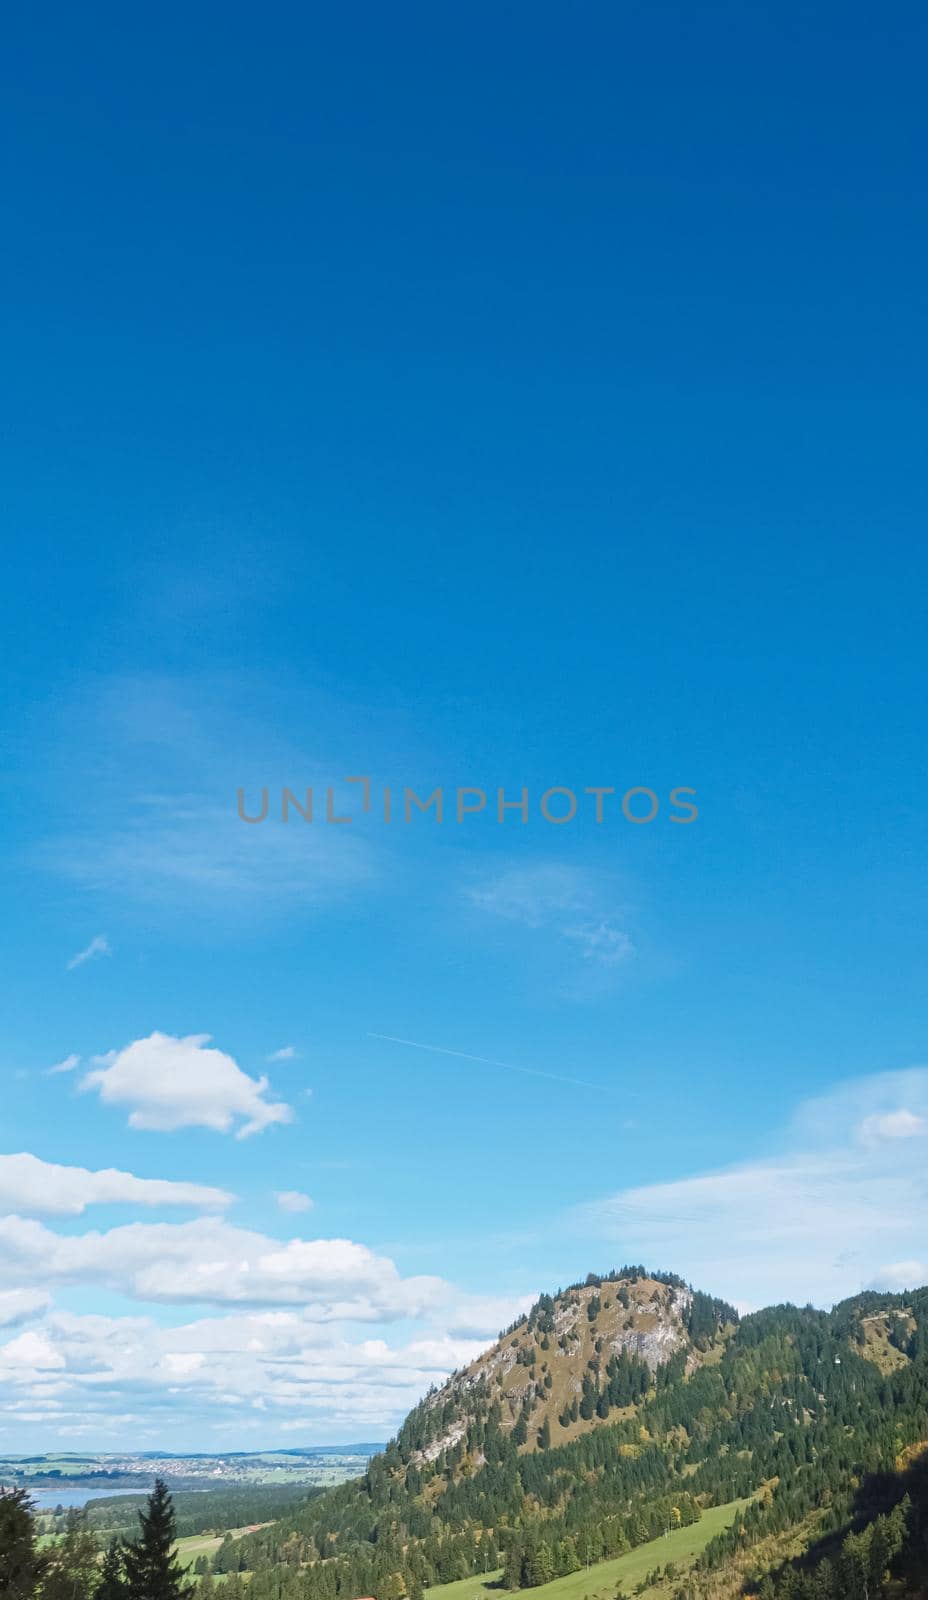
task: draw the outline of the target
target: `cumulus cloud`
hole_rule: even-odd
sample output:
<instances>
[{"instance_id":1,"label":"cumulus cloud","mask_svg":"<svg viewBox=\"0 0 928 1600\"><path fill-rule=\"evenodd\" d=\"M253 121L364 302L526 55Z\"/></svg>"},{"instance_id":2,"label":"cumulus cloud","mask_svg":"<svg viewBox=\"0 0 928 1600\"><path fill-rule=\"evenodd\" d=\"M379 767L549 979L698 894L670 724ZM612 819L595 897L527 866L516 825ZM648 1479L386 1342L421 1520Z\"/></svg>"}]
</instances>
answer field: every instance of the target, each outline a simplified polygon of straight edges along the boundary
<instances>
[{"instance_id":1,"label":"cumulus cloud","mask_svg":"<svg viewBox=\"0 0 928 1600\"><path fill-rule=\"evenodd\" d=\"M310 1196L299 1191L278 1191L275 1195L278 1206L282 1211L293 1214L304 1213L312 1208L313 1202Z\"/></svg>"},{"instance_id":2,"label":"cumulus cloud","mask_svg":"<svg viewBox=\"0 0 928 1600\"><path fill-rule=\"evenodd\" d=\"M921 1138L928 1105L928 1068L878 1075L840 1086L801 1105L783 1137L783 1151L778 1157L745 1163L675 1181L628 1188L580 1210L574 1220L612 1240L622 1255L672 1267L707 1289L757 1305L783 1299L827 1305L864 1287L910 1287L928 1277L924 1262L928 1208L928 1164Z\"/></svg>"},{"instance_id":3,"label":"cumulus cloud","mask_svg":"<svg viewBox=\"0 0 928 1600\"><path fill-rule=\"evenodd\" d=\"M80 1167L48 1163L29 1153L0 1155L0 1207L29 1214L72 1216L80 1215L89 1205L126 1204L150 1207L185 1206L203 1210L220 1210L230 1204L233 1197L223 1190L193 1183L141 1178L116 1169L93 1171Z\"/></svg>"},{"instance_id":4,"label":"cumulus cloud","mask_svg":"<svg viewBox=\"0 0 928 1600\"><path fill-rule=\"evenodd\" d=\"M65 1366L65 1359L43 1332L28 1330L0 1347L0 1370L5 1368L15 1382L20 1374L59 1369Z\"/></svg>"},{"instance_id":5,"label":"cumulus cloud","mask_svg":"<svg viewBox=\"0 0 928 1600\"><path fill-rule=\"evenodd\" d=\"M474 1358L483 1346L479 1341L423 1332L394 1345L379 1337L351 1340L339 1329L322 1328L298 1313L238 1313L165 1328L146 1317L83 1316L53 1311L40 1324L0 1346L0 1384L8 1398L5 1408L7 1426L28 1422L63 1438L91 1430L96 1436L128 1433L135 1443L150 1428L193 1418L198 1440L231 1428L238 1437L251 1431L298 1432L311 1436L340 1427L385 1437L427 1388Z\"/></svg>"},{"instance_id":6,"label":"cumulus cloud","mask_svg":"<svg viewBox=\"0 0 928 1600\"><path fill-rule=\"evenodd\" d=\"M93 937L87 946L70 958L66 964L66 970L73 970L90 961L102 956L111 954L111 949L107 937L101 934Z\"/></svg>"},{"instance_id":7,"label":"cumulus cloud","mask_svg":"<svg viewBox=\"0 0 928 1600\"><path fill-rule=\"evenodd\" d=\"M42 1436L63 1439L85 1433L120 1444L163 1441L165 1426L195 1443L228 1433L263 1440L285 1428L311 1437L385 1437L428 1388L471 1360L533 1299L468 1296L440 1278L402 1277L393 1262L350 1240L294 1238L283 1242L206 1218L190 1223L137 1223L100 1232L59 1235L32 1218L0 1218L0 1279L16 1286L0 1293L0 1321L22 1325L0 1345L0 1384L7 1438L18 1425L26 1441ZM153 1317L143 1305L135 1315L80 1315L50 1306L46 1286L100 1285L143 1302L196 1304L198 1314L186 1322ZM368 1323L369 1331L348 1333L352 1323Z\"/></svg>"},{"instance_id":8,"label":"cumulus cloud","mask_svg":"<svg viewBox=\"0 0 928 1600\"><path fill-rule=\"evenodd\" d=\"M30 1319L50 1305L50 1297L45 1291L25 1289L0 1290L0 1326L8 1327Z\"/></svg>"},{"instance_id":9,"label":"cumulus cloud","mask_svg":"<svg viewBox=\"0 0 928 1600\"><path fill-rule=\"evenodd\" d=\"M0 1275L11 1288L27 1290L79 1283L100 1285L141 1301L164 1304L193 1303L263 1309L272 1320L296 1306L305 1322L325 1323L351 1321L386 1324L407 1319L427 1319L431 1324L470 1337L491 1338L529 1303L523 1299L471 1296L438 1276L402 1276L393 1261L352 1240L296 1237L283 1241L209 1217L181 1223L138 1222L81 1234L57 1234L38 1220L13 1215L0 1218Z\"/></svg>"},{"instance_id":10,"label":"cumulus cloud","mask_svg":"<svg viewBox=\"0 0 928 1600\"><path fill-rule=\"evenodd\" d=\"M104 1104L128 1106L130 1127L167 1132L194 1125L226 1133L234 1127L240 1140L276 1123L290 1122L293 1114L288 1105L268 1099L268 1078L254 1079L242 1071L231 1056L209 1046L210 1034L192 1035L180 1038L156 1032L103 1059L103 1064L83 1078L82 1089L97 1089Z\"/></svg>"},{"instance_id":11,"label":"cumulus cloud","mask_svg":"<svg viewBox=\"0 0 928 1600\"><path fill-rule=\"evenodd\" d=\"M284 1242L207 1217L184 1223L130 1223L101 1232L59 1236L35 1220L17 1216L0 1217L0 1271L11 1286L96 1283L140 1299L168 1304L189 1302L275 1306L301 1305L314 1320L388 1321L425 1315L449 1303L452 1291L442 1278L424 1276L402 1278L393 1262L348 1239L294 1239Z\"/></svg>"}]
</instances>

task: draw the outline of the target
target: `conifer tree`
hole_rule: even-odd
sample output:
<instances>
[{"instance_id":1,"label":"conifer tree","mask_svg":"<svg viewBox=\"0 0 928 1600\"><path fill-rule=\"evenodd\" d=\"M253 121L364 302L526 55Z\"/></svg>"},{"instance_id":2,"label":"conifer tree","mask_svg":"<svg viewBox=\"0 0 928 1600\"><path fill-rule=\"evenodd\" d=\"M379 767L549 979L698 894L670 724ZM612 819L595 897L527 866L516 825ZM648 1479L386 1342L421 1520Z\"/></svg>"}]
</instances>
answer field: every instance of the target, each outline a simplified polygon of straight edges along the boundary
<instances>
[{"instance_id":1,"label":"conifer tree","mask_svg":"<svg viewBox=\"0 0 928 1600\"><path fill-rule=\"evenodd\" d=\"M164 1481L159 1478L149 1499L147 1512L139 1512L140 1532L138 1539L127 1546L124 1559L128 1585L128 1600L184 1600L194 1592L184 1578L183 1570L173 1551L176 1536L175 1519L172 1498Z\"/></svg>"},{"instance_id":2,"label":"conifer tree","mask_svg":"<svg viewBox=\"0 0 928 1600\"><path fill-rule=\"evenodd\" d=\"M507 1552L502 1581L503 1588L507 1590L518 1590L521 1586L522 1562L523 1550L517 1542L512 1542Z\"/></svg>"},{"instance_id":3,"label":"conifer tree","mask_svg":"<svg viewBox=\"0 0 928 1600\"><path fill-rule=\"evenodd\" d=\"M68 1513L64 1535L54 1546L51 1552L48 1569L41 1587L42 1600L86 1600L95 1590L98 1571L98 1548L94 1536L88 1529L83 1515L75 1509Z\"/></svg>"},{"instance_id":4,"label":"conifer tree","mask_svg":"<svg viewBox=\"0 0 928 1600\"><path fill-rule=\"evenodd\" d=\"M33 1594L46 1565L45 1559L36 1551L33 1501L22 1487L11 1490L0 1487L0 1595L6 1600L28 1600Z\"/></svg>"},{"instance_id":5,"label":"conifer tree","mask_svg":"<svg viewBox=\"0 0 928 1600\"><path fill-rule=\"evenodd\" d=\"M539 1586L551 1581L554 1575L554 1563L552 1551L546 1540L541 1540L529 1559L529 1581L531 1586Z\"/></svg>"},{"instance_id":6,"label":"conifer tree","mask_svg":"<svg viewBox=\"0 0 928 1600\"><path fill-rule=\"evenodd\" d=\"M101 1567L100 1581L93 1600L128 1600L128 1593L125 1576L122 1545L115 1537L110 1543L105 1553Z\"/></svg>"}]
</instances>

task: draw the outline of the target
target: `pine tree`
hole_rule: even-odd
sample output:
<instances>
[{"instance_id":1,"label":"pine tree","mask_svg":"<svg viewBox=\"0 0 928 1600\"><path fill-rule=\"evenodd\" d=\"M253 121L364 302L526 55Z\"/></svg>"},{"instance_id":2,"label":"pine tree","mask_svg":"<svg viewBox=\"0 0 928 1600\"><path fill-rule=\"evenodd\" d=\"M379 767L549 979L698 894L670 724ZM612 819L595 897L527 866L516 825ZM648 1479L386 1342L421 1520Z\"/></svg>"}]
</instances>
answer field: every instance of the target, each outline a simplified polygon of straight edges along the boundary
<instances>
[{"instance_id":1,"label":"pine tree","mask_svg":"<svg viewBox=\"0 0 928 1600\"><path fill-rule=\"evenodd\" d=\"M502 1581L503 1588L507 1590L518 1590L521 1586L522 1560L523 1553L521 1547L517 1542L513 1542L507 1552Z\"/></svg>"},{"instance_id":2,"label":"pine tree","mask_svg":"<svg viewBox=\"0 0 928 1600\"><path fill-rule=\"evenodd\" d=\"M45 1559L37 1553L35 1545L35 1527L33 1503L25 1489L18 1488L10 1491L0 1487L0 1595L6 1600L28 1600L33 1594L46 1565Z\"/></svg>"},{"instance_id":3,"label":"pine tree","mask_svg":"<svg viewBox=\"0 0 928 1600\"><path fill-rule=\"evenodd\" d=\"M87 1527L83 1514L73 1509L68 1514L63 1538L56 1543L51 1553L49 1565L41 1590L42 1600L86 1600L95 1590L98 1568L98 1549L94 1536Z\"/></svg>"},{"instance_id":4,"label":"pine tree","mask_svg":"<svg viewBox=\"0 0 928 1600\"><path fill-rule=\"evenodd\" d=\"M183 1570L173 1551L175 1539L175 1518L172 1499L165 1483L159 1478L149 1499L147 1512L139 1512L140 1536L125 1550L125 1565L128 1582L128 1600L184 1600L194 1592L184 1579Z\"/></svg>"},{"instance_id":5,"label":"pine tree","mask_svg":"<svg viewBox=\"0 0 928 1600\"><path fill-rule=\"evenodd\" d=\"M114 1538L107 1548L101 1567L100 1582L95 1594L94 1600L128 1600L128 1592L125 1577L122 1546L119 1540Z\"/></svg>"},{"instance_id":6,"label":"pine tree","mask_svg":"<svg viewBox=\"0 0 928 1600\"><path fill-rule=\"evenodd\" d=\"M538 1586L550 1582L554 1575L554 1563L553 1554L549 1545L546 1540L542 1540L529 1558L529 1581L531 1586Z\"/></svg>"},{"instance_id":7,"label":"pine tree","mask_svg":"<svg viewBox=\"0 0 928 1600\"><path fill-rule=\"evenodd\" d=\"M578 1570L581 1564L575 1541L571 1535L567 1535L561 1540L558 1551L557 1565L560 1574L568 1575Z\"/></svg>"}]
</instances>

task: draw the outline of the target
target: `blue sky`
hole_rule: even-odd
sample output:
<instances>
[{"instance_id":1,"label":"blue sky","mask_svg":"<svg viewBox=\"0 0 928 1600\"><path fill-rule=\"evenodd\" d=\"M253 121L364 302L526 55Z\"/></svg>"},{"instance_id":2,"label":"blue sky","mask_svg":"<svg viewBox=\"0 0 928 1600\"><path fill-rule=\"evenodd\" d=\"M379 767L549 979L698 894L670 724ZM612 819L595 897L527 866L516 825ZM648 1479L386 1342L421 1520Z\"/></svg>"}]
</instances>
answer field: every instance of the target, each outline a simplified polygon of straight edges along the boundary
<instances>
[{"instance_id":1,"label":"blue sky","mask_svg":"<svg viewBox=\"0 0 928 1600\"><path fill-rule=\"evenodd\" d=\"M593 8L319 13L164 7L150 23L104 7L14 18L3 67L5 276L3 684L3 1137L0 1161L0 1449L252 1446L385 1437L426 1385L463 1360L540 1289L641 1256L750 1306L775 1297L817 1301L926 1276L924 949L925 224L920 9L708 7ZM450 814L382 820L382 791L441 787ZM316 791L316 821L278 820L281 786ZM651 824L625 821L619 797L642 785L661 801ZM577 817L559 826L539 811L551 786L577 793ZM237 787L272 797L260 827L236 817ZM694 789L700 815L687 827L669 820L672 788ZM483 788L486 811L454 821L457 788ZM529 821L494 809L527 788ZM327 786L354 822L323 821ZM374 806L361 814L355 774L370 774ZM615 788L597 825L588 786Z\"/></svg>"}]
</instances>

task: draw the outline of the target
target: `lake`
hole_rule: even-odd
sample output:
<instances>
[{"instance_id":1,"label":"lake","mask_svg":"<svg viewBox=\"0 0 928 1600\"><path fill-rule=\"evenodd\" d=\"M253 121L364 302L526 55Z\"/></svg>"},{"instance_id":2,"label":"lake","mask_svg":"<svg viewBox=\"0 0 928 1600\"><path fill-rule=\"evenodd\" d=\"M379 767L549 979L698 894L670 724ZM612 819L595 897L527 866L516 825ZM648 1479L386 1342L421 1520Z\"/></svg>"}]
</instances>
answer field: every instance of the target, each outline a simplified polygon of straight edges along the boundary
<instances>
[{"instance_id":1,"label":"lake","mask_svg":"<svg viewBox=\"0 0 928 1600\"><path fill-rule=\"evenodd\" d=\"M143 1495L149 1491L142 1488L98 1488L87 1486L62 1486L47 1486L30 1487L29 1491L39 1511L53 1510L59 1505L66 1509L83 1507L88 1501L131 1494Z\"/></svg>"}]
</instances>

